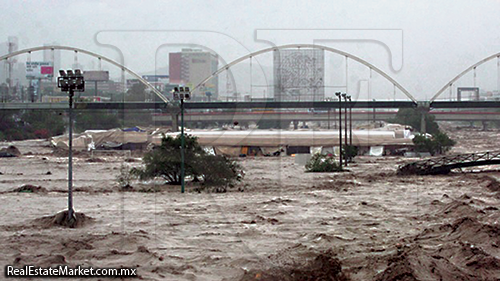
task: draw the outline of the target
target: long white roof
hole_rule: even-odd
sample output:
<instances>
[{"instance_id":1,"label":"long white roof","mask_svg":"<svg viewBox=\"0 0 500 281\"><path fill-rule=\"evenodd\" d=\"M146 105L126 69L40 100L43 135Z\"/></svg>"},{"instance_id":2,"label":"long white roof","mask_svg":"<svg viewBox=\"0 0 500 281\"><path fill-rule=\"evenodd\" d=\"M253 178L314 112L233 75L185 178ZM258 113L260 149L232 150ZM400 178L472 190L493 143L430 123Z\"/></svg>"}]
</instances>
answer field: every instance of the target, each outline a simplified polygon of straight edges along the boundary
<instances>
[{"instance_id":1,"label":"long white roof","mask_svg":"<svg viewBox=\"0 0 500 281\"><path fill-rule=\"evenodd\" d=\"M190 131L185 133L197 137L200 145L207 146L282 146L286 145L293 146L338 146L339 142L339 135L338 130L322 131L295 131L273 130L224 130L219 131ZM403 138L402 134L397 134L393 131L369 130L353 130L353 145L360 146L393 145L413 145L412 140L408 138ZM160 143L161 135L156 135L153 139L153 143ZM174 137L180 133L167 133L167 135ZM345 138L344 131L341 136ZM395 137L397 135L402 137Z\"/></svg>"}]
</instances>

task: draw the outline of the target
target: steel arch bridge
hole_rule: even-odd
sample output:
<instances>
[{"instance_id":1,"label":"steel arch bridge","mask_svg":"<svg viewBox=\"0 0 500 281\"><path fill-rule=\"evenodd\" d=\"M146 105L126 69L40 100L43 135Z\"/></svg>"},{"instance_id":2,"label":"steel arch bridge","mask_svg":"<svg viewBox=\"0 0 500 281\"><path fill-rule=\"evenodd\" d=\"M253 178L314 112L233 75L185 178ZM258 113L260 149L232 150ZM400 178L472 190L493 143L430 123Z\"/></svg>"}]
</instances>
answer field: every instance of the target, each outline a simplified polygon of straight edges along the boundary
<instances>
[{"instance_id":1,"label":"steel arch bridge","mask_svg":"<svg viewBox=\"0 0 500 281\"><path fill-rule=\"evenodd\" d=\"M113 65L118 67L122 70L130 74L139 80L143 84L150 89L162 100L166 103L170 103L168 99L162 95L163 94L153 86L139 75L130 69L123 65L111 59L93 52L78 48L67 46L52 45L50 46L43 46L30 48L17 51L0 57L0 61L5 60L23 54L30 54L33 52L45 50L64 50L73 51L76 53L83 53L107 62Z\"/></svg>"},{"instance_id":2,"label":"steel arch bridge","mask_svg":"<svg viewBox=\"0 0 500 281\"><path fill-rule=\"evenodd\" d=\"M476 67L477 67L495 58L497 58L499 61L497 66L500 66L500 52L495 54L494 54L487 57L481 60L467 68L452 79L441 88L430 100L431 103L437 99L448 87L452 87L453 83L454 83L470 71L473 70L475 71Z\"/></svg>"},{"instance_id":3,"label":"steel arch bridge","mask_svg":"<svg viewBox=\"0 0 500 281\"><path fill-rule=\"evenodd\" d=\"M301 49L299 48L319 49L341 55L360 63L373 70L389 81L404 94L410 99L417 104L417 99L412 95L400 84L383 71L370 63L358 57L343 51L333 48L326 46L314 44L288 44L286 45L276 46L264 49L248 54L237 59L231 62L220 68L215 72L202 81L192 89L193 91L199 88L211 79L217 76L231 67L245 60L253 57L258 55L282 49L290 49L294 48Z\"/></svg>"}]
</instances>

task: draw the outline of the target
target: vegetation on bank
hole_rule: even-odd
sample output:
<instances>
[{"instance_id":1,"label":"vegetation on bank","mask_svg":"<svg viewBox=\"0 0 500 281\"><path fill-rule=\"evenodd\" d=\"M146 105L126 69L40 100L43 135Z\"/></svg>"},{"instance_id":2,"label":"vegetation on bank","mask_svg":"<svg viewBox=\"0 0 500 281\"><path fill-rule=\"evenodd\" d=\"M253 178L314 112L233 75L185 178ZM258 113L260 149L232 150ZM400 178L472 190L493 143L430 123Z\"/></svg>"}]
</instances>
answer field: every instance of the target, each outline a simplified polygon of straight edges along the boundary
<instances>
[{"instance_id":1,"label":"vegetation on bank","mask_svg":"<svg viewBox=\"0 0 500 281\"><path fill-rule=\"evenodd\" d=\"M64 134L66 132L68 124L67 116L67 112L60 111L30 110L19 110L15 111L8 111L0 112L0 140L9 141L31 139L41 139ZM122 123L117 113L99 112L86 111L74 113L75 119L74 127L76 132L80 132L91 129L109 129L121 127Z\"/></svg>"},{"instance_id":2,"label":"vegetation on bank","mask_svg":"<svg viewBox=\"0 0 500 281\"><path fill-rule=\"evenodd\" d=\"M61 134L65 131L65 126L62 115L62 112L52 111L4 111L0 112L0 140L8 140L6 141L19 140L41 138L45 138Z\"/></svg>"},{"instance_id":3,"label":"vegetation on bank","mask_svg":"<svg viewBox=\"0 0 500 281\"><path fill-rule=\"evenodd\" d=\"M428 152L432 155L443 154L450 150L456 143L455 141L450 138L446 133L441 131L434 117L427 112L422 111L415 108L400 108L395 118L388 122L410 126L419 132L422 132L421 123L422 115L425 114L425 119L426 133L430 134L431 137L421 134L416 135L412 142L415 144L415 150L418 152Z\"/></svg>"},{"instance_id":4,"label":"vegetation on bank","mask_svg":"<svg viewBox=\"0 0 500 281\"><path fill-rule=\"evenodd\" d=\"M448 135L441 132L435 134L430 138L428 138L423 135L416 135L413 140L413 142L415 145L415 150L418 152L428 152L432 155L443 154L449 151L456 143L454 140L450 139Z\"/></svg>"},{"instance_id":5,"label":"vegetation on bank","mask_svg":"<svg viewBox=\"0 0 500 281\"><path fill-rule=\"evenodd\" d=\"M306 164L305 169L306 167L306 172L332 172L341 171L341 169L336 161L336 158L332 155L324 155L320 153L316 153Z\"/></svg>"}]
</instances>

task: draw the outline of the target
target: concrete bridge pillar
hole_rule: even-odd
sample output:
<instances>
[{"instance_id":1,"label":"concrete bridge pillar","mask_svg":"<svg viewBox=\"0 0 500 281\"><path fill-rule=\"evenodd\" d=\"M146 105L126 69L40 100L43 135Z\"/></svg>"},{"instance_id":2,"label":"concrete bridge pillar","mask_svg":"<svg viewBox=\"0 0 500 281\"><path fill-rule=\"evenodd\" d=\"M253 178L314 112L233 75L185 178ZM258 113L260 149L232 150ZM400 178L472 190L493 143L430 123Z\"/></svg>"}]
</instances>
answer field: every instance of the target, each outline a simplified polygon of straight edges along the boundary
<instances>
[{"instance_id":1,"label":"concrete bridge pillar","mask_svg":"<svg viewBox=\"0 0 500 281\"><path fill-rule=\"evenodd\" d=\"M418 102L417 108L421 113L421 122L420 133L425 134L426 132L426 117L428 114L430 110L430 103L426 101L427 102Z\"/></svg>"},{"instance_id":2,"label":"concrete bridge pillar","mask_svg":"<svg viewBox=\"0 0 500 281\"><path fill-rule=\"evenodd\" d=\"M421 117L421 127L420 132L423 134L427 133L426 132L426 116L425 112L422 112Z\"/></svg>"},{"instance_id":3,"label":"concrete bridge pillar","mask_svg":"<svg viewBox=\"0 0 500 281\"><path fill-rule=\"evenodd\" d=\"M293 123L294 130L297 130L298 129L299 121L294 120Z\"/></svg>"}]
</instances>

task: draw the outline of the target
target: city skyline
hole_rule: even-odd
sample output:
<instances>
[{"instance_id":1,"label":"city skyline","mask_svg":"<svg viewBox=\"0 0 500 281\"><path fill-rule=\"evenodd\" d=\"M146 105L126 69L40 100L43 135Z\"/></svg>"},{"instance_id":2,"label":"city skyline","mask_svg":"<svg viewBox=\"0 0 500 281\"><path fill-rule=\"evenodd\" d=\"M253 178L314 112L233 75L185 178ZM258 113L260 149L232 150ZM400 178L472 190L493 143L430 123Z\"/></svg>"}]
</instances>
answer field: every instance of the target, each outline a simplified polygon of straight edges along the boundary
<instances>
[{"instance_id":1,"label":"city skyline","mask_svg":"<svg viewBox=\"0 0 500 281\"><path fill-rule=\"evenodd\" d=\"M166 56L169 52L191 47L200 47L211 49L221 57L220 66L246 54L268 47L275 43L310 43L312 30L340 30L347 34L317 35L316 41L360 57L382 69L420 99L428 99L450 79L468 66L498 51L497 46L499 35L489 32L500 28L500 21L492 12L500 6L499 2L485 1L471 3L464 1L420 1L409 4L396 1L386 1L378 3L358 1L348 3L319 1L314 5L298 4L291 8L283 2L246 4L242 2L218 2L200 7L193 2L168 1L168 5L161 5L156 2L87 1L69 4L61 1L34 2L24 5L15 1L6 1L11 13L7 14L5 24L0 29L0 38L19 36L19 49L43 45L52 42L91 50L119 61L123 55L124 63L136 72L151 74L159 69L167 67ZM494 74L489 74L494 70L493 61L488 69L478 68L486 89L493 90L497 87ZM238 90L243 93L250 91L246 78L242 78ZM272 68L271 64L260 61L262 68ZM22 21L22 15L29 15L33 17L28 21ZM166 13L169 19L168 23L162 23L161 19ZM193 17L196 21L181 20L186 16ZM104 69L116 72L112 67L104 65ZM389 32L374 34L375 29ZM248 75L243 73L232 73L236 76ZM85 15L80 11L94 11ZM398 40L398 31L403 35ZM178 12L169 13L170 9Z\"/></svg>"}]
</instances>

